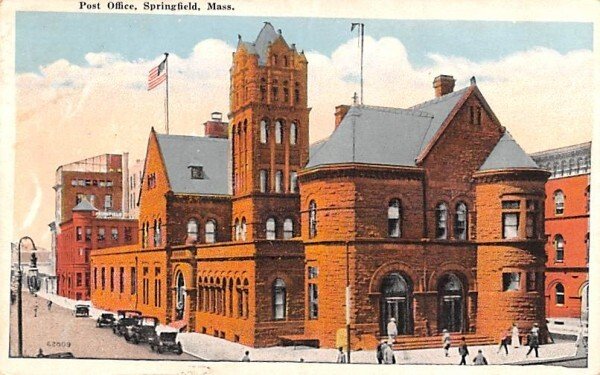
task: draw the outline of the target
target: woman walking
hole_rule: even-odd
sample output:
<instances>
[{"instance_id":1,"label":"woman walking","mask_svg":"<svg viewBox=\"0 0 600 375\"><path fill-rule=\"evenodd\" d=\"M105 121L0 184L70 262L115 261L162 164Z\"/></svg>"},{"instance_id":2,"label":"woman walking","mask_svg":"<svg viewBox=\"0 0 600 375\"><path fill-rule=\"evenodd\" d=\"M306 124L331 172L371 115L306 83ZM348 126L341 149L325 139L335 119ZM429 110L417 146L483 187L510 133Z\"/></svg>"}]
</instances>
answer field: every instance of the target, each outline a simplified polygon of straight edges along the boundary
<instances>
[{"instance_id":1,"label":"woman walking","mask_svg":"<svg viewBox=\"0 0 600 375\"><path fill-rule=\"evenodd\" d=\"M449 351L451 344L451 339L450 334L447 329L444 329L443 331L442 342L445 355L447 358L449 355Z\"/></svg>"},{"instance_id":2,"label":"woman walking","mask_svg":"<svg viewBox=\"0 0 600 375\"><path fill-rule=\"evenodd\" d=\"M518 348L520 347L519 330L515 323L513 323L512 330L512 335L511 344L514 348Z\"/></svg>"}]
</instances>

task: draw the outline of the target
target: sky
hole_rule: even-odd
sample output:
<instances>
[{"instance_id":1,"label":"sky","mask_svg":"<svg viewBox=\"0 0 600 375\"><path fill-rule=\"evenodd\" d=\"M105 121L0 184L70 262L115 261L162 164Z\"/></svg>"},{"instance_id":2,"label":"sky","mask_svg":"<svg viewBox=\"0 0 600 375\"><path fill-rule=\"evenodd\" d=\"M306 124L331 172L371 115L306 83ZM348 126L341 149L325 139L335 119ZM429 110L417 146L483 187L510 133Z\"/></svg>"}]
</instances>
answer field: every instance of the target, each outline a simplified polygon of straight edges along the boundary
<instances>
[{"instance_id":1,"label":"sky","mask_svg":"<svg viewBox=\"0 0 600 375\"><path fill-rule=\"evenodd\" d=\"M356 32L350 33L350 23L362 20L315 18L267 18L248 17L18 12L16 19L15 61L16 79L16 182L14 226L17 236L30 233L41 247L50 247L49 225L54 215L54 173L58 166L99 154L130 152L130 159L143 158L150 128L162 132L164 127L163 88L146 91L147 72L160 61L163 52L169 52L170 128L172 134L202 135L202 122L208 120L212 111L228 112L229 69L239 33L247 41L253 42L265 20L282 30L285 40L305 51L309 64L310 140L316 141L329 135L333 129L334 106L350 103L353 92L358 91L359 54ZM470 76L476 76L478 86L498 118L527 152L531 152L590 141L592 125L592 24L561 22L495 22L420 20L370 20L365 20L365 104L406 108L433 97L432 80L438 74L451 74L457 79L456 90L468 85Z\"/></svg>"}]
</instances>

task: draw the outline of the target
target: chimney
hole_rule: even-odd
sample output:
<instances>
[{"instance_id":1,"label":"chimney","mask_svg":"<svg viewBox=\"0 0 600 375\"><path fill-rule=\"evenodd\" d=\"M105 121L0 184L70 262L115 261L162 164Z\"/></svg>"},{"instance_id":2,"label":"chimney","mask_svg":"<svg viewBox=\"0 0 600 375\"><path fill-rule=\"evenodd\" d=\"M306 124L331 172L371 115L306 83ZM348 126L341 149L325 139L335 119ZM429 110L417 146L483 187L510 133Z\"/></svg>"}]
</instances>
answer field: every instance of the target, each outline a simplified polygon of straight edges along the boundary
<instances>
[{"instance_id":1,"label":"chimney","mask_svg":"<svg viewBox=\"0 0 600 375\"><path fill-rule=\"evenodd\" d=\"M337 129L340 124L351 107L348 105L339 105L335 107L335 129Z\"/></svg>"},{"instance_id":2,"label":"chimney","mask_svg":"<svg viewBox=\"0 0 600 375\"><path fill-rule=\"evenodd\" d=\"M455 82L453 76L447 75L441 75L437 77L433 80L433 85L435 92L435 96L440 97L447 94L452 93L454 88Z\"/></svg>"},{"instance_id":3,"label":"chimney","mask_svg":"<svg viewBox=\"0 0 600 375\"><path fill-rule=\"evenodd\" d=\"M211 120L204 123L204 128L205 126L204 132L206 137L213 138L221 138L228 139L228 123L222 121L222 112L211 112Z\"/></svg>"}]
</instances>

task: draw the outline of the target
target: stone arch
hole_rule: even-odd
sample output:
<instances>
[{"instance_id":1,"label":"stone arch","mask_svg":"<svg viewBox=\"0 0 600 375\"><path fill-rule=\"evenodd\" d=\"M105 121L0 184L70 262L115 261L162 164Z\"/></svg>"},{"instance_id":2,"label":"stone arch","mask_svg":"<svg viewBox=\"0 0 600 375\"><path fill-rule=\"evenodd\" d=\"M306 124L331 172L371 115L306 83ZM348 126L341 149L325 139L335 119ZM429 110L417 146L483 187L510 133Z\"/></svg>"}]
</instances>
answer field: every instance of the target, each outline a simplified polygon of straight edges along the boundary
<instances>
[{"instance_id":1,"label":"stone arch","mask_svg":"<svg viewBox=\"0 0 600 375\"><path fill-rule=\"evenodd\" d=\"M411 283L414 291L417 289L417 283L420 279L414 271L412 267L405 263L399 262L390 262L382 265L374 272L369 284L369 294L380 294L382 283L385 277L390 273L395 272L399 272L405 275L408 279L407 281Z\"/></svg>"},{"instance_id":2,"label":"stone arch","mask_svg":"<svg viewBox=\"0 0 600 375\"><path fill-rule=\"evenodd\" d=\"M427 290L432 291L437 290L438 284L446 274L451 273L455 273L461 280L466 288L465 293L469 290L475 290L475 278L472 272L467 268L459 264L450 262L446 262L437 267L430 276L427 283Z\"/></svg>"}]
</instances>

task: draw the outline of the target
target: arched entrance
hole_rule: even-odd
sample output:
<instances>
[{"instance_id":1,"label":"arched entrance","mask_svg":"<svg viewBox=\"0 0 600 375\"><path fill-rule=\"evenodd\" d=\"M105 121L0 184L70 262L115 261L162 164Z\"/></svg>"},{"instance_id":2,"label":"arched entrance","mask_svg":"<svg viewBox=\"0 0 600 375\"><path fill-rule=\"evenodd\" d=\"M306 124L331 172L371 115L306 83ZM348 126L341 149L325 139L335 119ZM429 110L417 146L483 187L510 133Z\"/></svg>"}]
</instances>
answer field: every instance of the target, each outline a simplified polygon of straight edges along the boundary
<instances>
[{"instance_id":1,"label":"arched entrance","mask_svg":"<svg viewBox=\"0 0 600 375\"><path fill-rule=\"evenodd\" d=\"M438 331L446 329L450 332L465 332L465 301L463 284L458 276L453 273L448 273L442 277L438 285L439 306L438 319Z\"/></svg>"},{"instance_id":2,"label":"arched entrance","mask_svg":"<svg viewBox=\"0 0 600 375\"><path fill-rule=\"evenodd\" d=\"M586 322L588 321L589 313L589 284L587 284L582 288L581 293L581 320L582 322Z\"/></svg>"},{"instance_id":3,"label":"arched entrance","mask_svg":"<svg viewBox=\"0 0 600 375\"><path fill-rule=\"evenodd\" d=\"M185 310L185 281L182 273L179 271L176 281L176 304L175 308L176 312L176 320L180 320L183 319Z\"/></svg>"},{"instance_id":4,"label":"arched entrance","mask_svg":"<svg viewBox=\"0 0 600 375\"><path fill-rule=\"evenodd\" d=\"M412 333L412 328L413 324L411 311L412 293L410 282L401 274L396 271L385 276L382 282L381 289L381 301L380 328L382 335L387 335L387 324L392 317L396 320L399 335Z\"/></svg>"}]
</instances>

